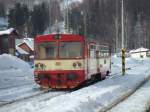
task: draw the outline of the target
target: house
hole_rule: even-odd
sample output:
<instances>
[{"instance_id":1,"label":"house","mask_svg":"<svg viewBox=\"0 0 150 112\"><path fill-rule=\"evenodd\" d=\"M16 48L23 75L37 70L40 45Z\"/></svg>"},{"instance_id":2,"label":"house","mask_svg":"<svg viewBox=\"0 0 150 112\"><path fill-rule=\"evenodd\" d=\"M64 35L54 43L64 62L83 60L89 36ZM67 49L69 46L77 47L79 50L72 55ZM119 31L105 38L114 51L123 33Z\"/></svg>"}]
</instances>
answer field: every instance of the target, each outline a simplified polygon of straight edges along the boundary
<instances>
[{"instance_id":1,"label":"house","mask_svg":"<svg viewBox=\"0 0 150 112\"><path fill-rule=\"evenodd\" d=\"M132 50L129 52L131 56L131 57L136 58L143 58L147 57L148 52L149 54L149 49L147 49L142 47L137 49Z\"/></svg>"},{"instance_id":2,"label":"house","mask_svg":"<svg viewBox=\"0 0 150 112\"><path fill-rule=\"evenodd\" d=\"M14 28L11 28L6 30L0 31L0 54L6 53L10 54L15 55L15 39L18 38L19 38L19 36L17 32Z\"/></svg>"},{"instance_id":3,"label":"house","mask_svg":"<svg viewBox=\"0 0 150 112\"><path fill-rule=\"evenodd\" d=\"M25 38L23 39L16 39L16 56L17 56L22 59L26 61L31 61L34 60L30 57L33 57L34 53L33 39L31 38Z\"/></svg>"}]
</instances>

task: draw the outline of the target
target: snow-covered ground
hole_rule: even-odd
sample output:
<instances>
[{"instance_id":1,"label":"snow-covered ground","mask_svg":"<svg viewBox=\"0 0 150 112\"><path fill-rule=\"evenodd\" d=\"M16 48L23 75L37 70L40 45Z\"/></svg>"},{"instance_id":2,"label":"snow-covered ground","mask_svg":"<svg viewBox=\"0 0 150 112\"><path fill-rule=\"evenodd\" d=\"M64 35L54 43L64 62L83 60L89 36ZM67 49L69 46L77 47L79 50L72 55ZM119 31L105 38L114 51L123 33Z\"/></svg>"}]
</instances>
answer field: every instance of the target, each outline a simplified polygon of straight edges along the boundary
<instances>
[{"instance_id":1,"label":"snow-covered ground","mask_svg":"<svg viewBox=\"0 0 150 112\"><path fill-rule=\"evenodd\" d=\"M0 55L0 92L3 89L19 86L30 84L33 84L34 83L33 78L33 71L30 67L29 64L28 64L22 60L14 56L13 56L6 54L2 54L4 55Z\"/></svg>"},{"instance_id":2,"label":"snow-covered ground","mask_svg":"<svg viewBox=\"0 0 150 112\"><path fill-rule=\"evenodd\" d=\"M121 103L115 108L109 111L116 112L120 112L124 111L129 112L144 112L143 110L147 107L150 102L150 95L147 93L150 93L150 85L148 81L143 87L142 84L148 80L149 80L150 74L150 59L137 59L127 58L126 61L126 68L130 68L126 71L126 75L124 76L121 75L121 59L115 56L112 59L113 63L111 76L104 80L88 87L83 88L77 91L58 96L56 95L57 94L53 95L58 97L49 98L47 97L52 97L49 95L54 93L48 93L48 94L38 98L27 99L26 101L22 101L18 103L11 104L7 106L0 107L0 112L97 112L108 109L122 100L132 93L135 92L133 95L129 97L126 101ZM138 91L134 91L140 86L142 86ZM137 110L136 106L138 105L139 111L135 111ZM137 105L135 104L138 103Z\"/></svg>"}]
</instances>

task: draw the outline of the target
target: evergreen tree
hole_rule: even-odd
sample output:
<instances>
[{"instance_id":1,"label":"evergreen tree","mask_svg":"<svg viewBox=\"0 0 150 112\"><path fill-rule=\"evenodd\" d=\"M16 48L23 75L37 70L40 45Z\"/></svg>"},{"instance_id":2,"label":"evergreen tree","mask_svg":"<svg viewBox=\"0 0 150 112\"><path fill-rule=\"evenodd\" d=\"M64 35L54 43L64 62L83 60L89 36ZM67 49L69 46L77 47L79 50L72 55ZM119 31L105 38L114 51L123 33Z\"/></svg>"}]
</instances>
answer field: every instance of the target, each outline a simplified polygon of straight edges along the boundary
<instances>
[{"instance_id":1,"label":"evergreen tree","mask_svg":"<svg viewBox=\"0 0 150 112\"><path fill-rule=\"evenodd\" d=\"M83 21L84 23L83 18L82 11L76 8L72 8L69 12L69 28L72 29L74 34L77 34L84 35L84 26Z\"/></svg>"},{"instance_id":2,"label":"evergreen tree","mask_svg":"<svg viewBox=\"0 0 150 112\"><path fill-rule=\"evenodd\" d=\"M5 17L6 16L5 11L5 7L3 3L1 1L0 3L0 17Z\"/></svg>"},{"instance_id":3,"label":"evergreen tree","mask_svg":"<svg viewBox=\"0 0 150 112\"><path fill-rule=\"evenodd\" d=\"M42 2L44 3L37 5L35 5L31 14L31 21L32 25L33 29L32 27L33 33L33 35L40 34L42 34L47 27L48 25L49 19L48 12L48 8L46 4L47 3Z\"/></svg>"},{"instance_id":4,"label":"evergreen tree","mask_svg":"<svg viewBox=\"0 0 150 112\"><path fill-rule=\"evenodd\" d=\"M15 7L9 10L8 20L9 24L9 27L14 27L15 28L22 34L24 31L25 26L28 21L29 17L29 11L26 5L21 5L20 3L16 3L18 4L15 4Z\"/></svg>"}]
</instances>

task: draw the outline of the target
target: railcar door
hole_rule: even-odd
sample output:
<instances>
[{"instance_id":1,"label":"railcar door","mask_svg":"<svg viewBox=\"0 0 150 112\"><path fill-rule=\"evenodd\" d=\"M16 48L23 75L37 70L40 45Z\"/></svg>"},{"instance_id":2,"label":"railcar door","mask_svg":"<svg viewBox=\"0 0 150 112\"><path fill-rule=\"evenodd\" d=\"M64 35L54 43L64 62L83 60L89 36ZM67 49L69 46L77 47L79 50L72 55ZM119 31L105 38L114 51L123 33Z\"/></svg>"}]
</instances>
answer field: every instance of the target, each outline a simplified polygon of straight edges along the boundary
<instances>
[{"instance_id":1,"label":"railcar door","mask_svg":"<svg viewBox=\"0 0 150 112\"><path fill-rule=\"evenodd\" d=\"M97 65L96 52L96 45L92 43L90 43L89 48L89 57L88 70L89 71L88 76L89 80L91 77L91 75L93 75L97 73Z\"/></svg>"},{"instance_id":2,"label":"railcar door","mask_svg":"<svg viewBox=\"0 0 150 112\"><path fill-rule=\"evenodd\" d=\"M96 55L97 67L97 73L100 73L100 52L98 44L96 47Z\"/></svg>"}]
</instances>

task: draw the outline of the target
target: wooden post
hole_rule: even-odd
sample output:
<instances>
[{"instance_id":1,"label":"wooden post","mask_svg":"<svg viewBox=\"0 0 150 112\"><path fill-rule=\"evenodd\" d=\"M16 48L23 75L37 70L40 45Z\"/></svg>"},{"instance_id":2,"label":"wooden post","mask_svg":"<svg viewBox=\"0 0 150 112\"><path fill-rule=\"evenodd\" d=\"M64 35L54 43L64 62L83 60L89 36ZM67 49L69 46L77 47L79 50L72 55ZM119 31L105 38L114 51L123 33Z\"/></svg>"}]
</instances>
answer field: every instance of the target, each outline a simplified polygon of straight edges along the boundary
<instances>
[{"instance_id":1,"label":"wooden post","mask_svg":"<svg viewBox=\"0 0 150 112\"><path fill-rule=\"evenodd\" d=\"M125 75L125 49L123 47L122 52L122 75Z\"/></svg>"}]
</instances>

